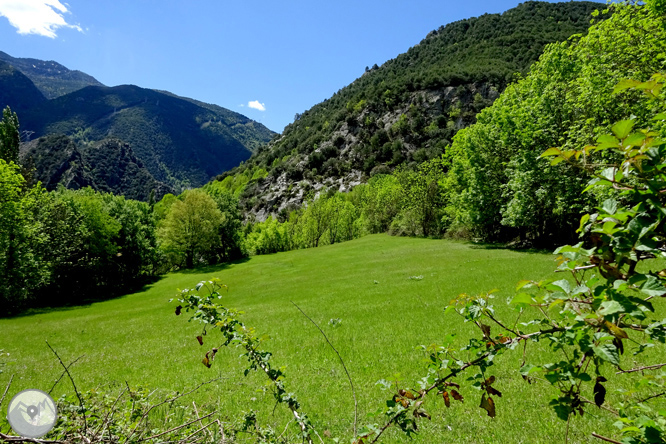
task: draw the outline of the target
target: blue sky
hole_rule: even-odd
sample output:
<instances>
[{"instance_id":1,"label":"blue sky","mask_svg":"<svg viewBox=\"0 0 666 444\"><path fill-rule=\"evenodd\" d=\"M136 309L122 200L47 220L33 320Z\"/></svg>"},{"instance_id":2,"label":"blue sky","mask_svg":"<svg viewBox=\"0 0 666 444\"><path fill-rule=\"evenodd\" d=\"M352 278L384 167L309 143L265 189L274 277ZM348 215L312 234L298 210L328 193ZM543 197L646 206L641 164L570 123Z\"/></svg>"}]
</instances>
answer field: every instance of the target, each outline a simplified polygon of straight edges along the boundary
<instances>
[{"instance_id":1,"label":"blue sky","mask_svg":"<svg viewBox=\"0 0 666 444\"><path fill-rule=\"evenodd\" d=\"M432 30L453 21L489 13L503 12L520 4L517 0L480 0L458 1L414 0L339 0L334 2L287 0L231 0L68 0L0 0L0 49L15 57L29 57L56 61L70 68L86 72L108 86L134 84L142 87L167 90L180 95L219 105L246 115L279 132L299 113L324 100L363 74L365 66L379 65L403 52L420 41Z\"/></svg>"}]
</instances>

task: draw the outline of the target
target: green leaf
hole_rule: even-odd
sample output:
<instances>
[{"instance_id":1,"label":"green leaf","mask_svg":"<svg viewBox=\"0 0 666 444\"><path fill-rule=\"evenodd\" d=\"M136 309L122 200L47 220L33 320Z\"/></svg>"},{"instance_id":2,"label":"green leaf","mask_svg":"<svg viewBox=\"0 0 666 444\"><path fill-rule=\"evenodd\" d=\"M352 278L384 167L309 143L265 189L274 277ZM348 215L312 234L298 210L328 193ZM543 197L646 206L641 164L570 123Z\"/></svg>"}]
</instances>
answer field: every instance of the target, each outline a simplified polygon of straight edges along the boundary
<instances>
[{"instance_id":1,"label":"green leaf","mask_svg":"<svg viewBox=\"0 0 666 444\"><path fill-rule=\"evenodd\" d=\"M641 133L631 133L624 141L624 145L627 146L641 146L645 140L646 138L645 134Z\"/></svg>"},{"instance_id":2,"label":"green leaf","mask_svg":"<svg viewBox=\"0 0 666 444\"><path fill-rule=\"evenodd\" d=\"M609 148L615 148L619 147L619 140L615 137L611 135L607 134L605 135L601 135L597 140L598 144L595 150L603 150Z\"/></svg>"},{"instance_id":3,"label":"green leaf","mask_svg":"<svg viewBox=\"0 0 666 444\"><path fill-rule=\"evenodd\" d=\"M582 232L586 223L588 222L590 218L590 213L586 214L581 218L579 229L576 231L581 232Z\"/></svg>"},{"instance_id":4,"label":"green leaf","mask_svg":"<svg viewBox=\"0 0 666 444\"><path fill-rule=\"evenodd\" d=\"M651 426L647 426L644 433L645 437L646 438L648 443L661 443L665 441L663 441L661 432L656 428Z\"/></svg>"},{"instance_id":5,"label":"green leaf","mask_svg":"<svg viewBox=\"0 0 666 444\"><path fill-rule=\"evenodd\" d=\"M563 405L558 404L553 407L555 411L558 418L566 422L569 418L570 410L571 412L570 407Z\"/></svg>"},{"instance_id":6,"label":"green leaf","mask_svg":"<svg viewBox=\"0 0 666 444\"><path fill-rule=\"evenodd\" d=\"M540 158L554 156L560 155L561 154L561 150L558 148L549 148L543 153L538 157Z\"/></svg>"},{"instance_id":7,"label":"green leaf","mask_svg":"<svg viewBox=\"0 0 666 444\"><path fill-rule=\"evenodd\" d=\"M618 202L613 199L608 199L602 204L602 209L608 213L608 214L613 215L616 213L618 206Z\"/></svg>"},{"instance_id":8,"label":"green leaf","mask_svg":"<svg viewBox=\"0 0 666 444\"><path fill-rule=\"evenodd\" d=\"M661 296L666 294L666 289L659 279L649 274L646 281L643 285L640 290L645 294L649 296Z\"/></svg>"},{"instance_id":9,"label":"green leaf","mask_svg":"<svg viewBox=\"0 0 666 444\"><path fill-rule=\"evenodd\" d=\"M624 79L617 84L613 90L613 94L617 94L628 89L632 89L637 87L641 85L641 82L637 80L633 79Z\"/></svg>"},{"instance_id":10,"label":"green leaf","mask_svg":"<svg viewBox=\"0 0 666 444\"><path fill-rule=\"evenodd\" d=\"M519 290L527 285L532 283L532 281L528 280L520 280L517 285L516 290Z\"/></svg>"},{"instance_id":11,"label":"green leaf","mask_svg":"<svg viewBox=\"0 0 666 444\"><path fill-rule=\"evenodd\" d=\"M617 223L612 221L608 221L603 224L602 228L603 232L608 234L610 235L614 234L614 233L619 230L614 229L617 224Z\"/></svg>"},{"instance_id":12,"label":"green leaf","mask_svg":"<svg viewBox=\"0 0 666 444\"><path fill-rule=\"evenodd\" d=\"M529 305L533 303L533 301L532 296L526 293L521 293L517 295L511 300L510 305Z\"/></svg>"},{"instance_id":13,"label":"green leaf","mask_svg":"<svg viewBox=\"0 0 666 444\"><path fill-rule=\"evenodd\" d=\"M521 367L519 371L521 375L526 376L534 372L541 371L541 367L535 366L531 364L527 364L522 367Z\"/></svg>"},{"instance_id":14,"label":"green leaf","mask_svg":"<svg viewBox=\"0 0 666 444\"><path fill-rule=\"evenodd\" d=\"M606 343L600 346L593 346L592 349L595 355L602 360L610 363L614 365L619 366L620 362L619 353L615 345L611 343Z\"/></svg>"},{"instance_id":15,"label":"green leaf","mask_svg":"<svg viewBox=\"0 0 666 444\"><path fill-rule=\"evenodd\" d=\"M559 280L555 282L554 282L546 287L550 290L552 286L557 288L558 289L553 291L561 290L568 295L570 294L572 289L571 286L570 282L566 280Z\"/></svg>"},{"instance_id":16,"label":"green leaf","mask_svg":"<svg viewBox=\"0 0 666 444\"><path fill-rule=\"evenodd\" d=\"M599 314L603 316L608 316L616 313L625 311L624 307L617 301L604 301L601 305L600 309L598 311Z\"/></svg>"},{"instance_id":17,"label":"green leaf","mask_svg":"<svg viewBox=\"0 0 666 444\"><path fill-rule=\"evenodd\" d=\"M625 120L618 122L612 127L612 131L618 139L623 139L627 137L631 132L635 124L634 120Z\"/></svg>"},{"instance_id":18,"label":"green leaf","mask_svg":"<svg viewBox=\"0 0 666 444\"><path fill-rule=\"evenodd\" d=\"M603 186L607 187L613 185L611 184L613 183L608 180L602 180L598 178L594 178L589 182L587 187L583 190L583 193L588 191L593 188L599 186Z\"/></svg>"}]
</instances>

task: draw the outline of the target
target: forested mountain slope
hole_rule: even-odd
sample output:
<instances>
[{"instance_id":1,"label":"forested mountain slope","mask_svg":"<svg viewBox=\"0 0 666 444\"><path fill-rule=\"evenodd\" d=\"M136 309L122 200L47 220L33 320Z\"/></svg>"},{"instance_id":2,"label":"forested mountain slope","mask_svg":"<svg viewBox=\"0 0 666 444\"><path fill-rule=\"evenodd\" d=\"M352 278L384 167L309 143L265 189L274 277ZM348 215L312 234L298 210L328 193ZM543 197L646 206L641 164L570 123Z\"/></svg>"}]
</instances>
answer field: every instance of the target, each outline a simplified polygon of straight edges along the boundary
<instances>
[{"instance_id":1,"label":"forested mountain slope","mask_svg":"<svg viewBox=\"0 0 666 444\"><path fill-rule=\"evenodd\" d=\"M48 101L43 98L26 77L10 66L6 71L14 74L4 83L13 95L5 100L0 94L0 106L11 105L13 110L18 110L21 129L33 139L56 134L71 136L79 146L94 145L108 138L114 138L130 144L134 153L156 180L175 190L202 185L218 174L230 169L249 158L254 148L269 141L274 134L264 126L240 114L212 105L202 104L170 94L129 85L114 87L90 86ZM25 90L33 95L21 94Z\"/></svg>"},{"instance_id":2,"label":"forested mountain slope","mask_svg":"<svg viewBox=\"0 0 666 444\"><path fill-rule=\"evenodd\" d=\"M47 100L44 96L27 77L14 67L4 62L0 61L0 104L2 107L9 106L17 112L22 112L30 108L39 105Z\"/></svg>"},{"instance_id":3,"label":"forested mountain slope","mask_svg":"<svg viewBox=\"0 0 666 444\"><path fill-rule=\"evenodd\" d=\"M46 61L30 58L15 58L6 53L0 51L0 61L3 61L13 66L30 79L46 98L50 99L55 98L88 86L105 86L92 76L77 70L71 70L60 64L54 61Z\"/></svg>"},{"instance_id":4,"label":"forested mountain slope","mask_svg":"<svg viewBox=\"0 0 666 444\"><path fill-rule=\"evenodd\" d=\"M595 144L600 136L615 133L614 123L630 118L634 128L664 130L666 123L653 117L665 111L638 91L615 92L616 86L625 80L646 81L655 74L666 72L666 29L663 18L653 13L645 6L617 7L612 17L593 27L585 37L560 44L550 45L526 78L508 87L497 101L478 115L476 124L459 132L447 153L448 173L446 188L448 199L445 219L453 230L460 229L474 237L489 241L505 241L517 237L532 244L554 245L571 236L578 227L581 215L602 204L609 196L596 192L582 192L592 178L589 172L567 164L552 166L539 156L552 147L572 150ZM606 154L596 154L586 161L593 165L605 165L617 160Z\"/></svg>"},{"instance_id":5,"label":"forested mountain slope","mask_svg":"<svg viewBox=\"0 0 666 444\"><path fill-rule=\"evenodd\" d=\"M34 168L34 179L41 182L43 187L50 191L61 185L69 189L78 189L89 186L98 191L111 193L140 201L149 201L152 192L154 198L159 200L164 194L173 192L172 188L154 178L134 153L130 145L118 139L107 139L90 145L78 146L69 136L59 135L50 135L22 144L20 156L23 164L28 168Z\"/></svg>"},{"instance_id":6,"label":"forested mountain slope","mask_svg":"<svg viewBox=\"0 0 666 444\"><path fill-rule=\"evenodd\" d=\"M502 14L490 14L453 23L432 32L416 46L380 67L368 68L363 76L295 119L279 137L239 168L218 178L230 189L240 194L243 205L260 219L300 205L308 194L324 187L346 190L378 173L388 173L401 164L410 167L444 153L457 131L475 122L475 115L494 101L517 73L526 73L548 43L566 40L572 35L586 32L590 24L590 13L603 5L592 2L547 3L530 1Z\"/></svg>"},{"instance_id":7,"label":"forested mountain slope","mask_svg":"<svg viewBox=\"0 0 666 444\"><path fill-rule=\"evenodd\" d=\"M83 151L89 150L96 151L99 165L109 163L101 159L104 155L104 147L116 147L115 143L99 144L109 138L129 144L134 157L129 163L137 166L136 159L147 170L148 176L141 173L143 185L128 194L133 196L146 195L144 185L155 182L157 195L203 185L213 177L236 166L250 157L253 151L270 141L275 134L263 125L244 116L221 107L178 96L168 92L152 90L130 85L106 87L87 74L70 70L56 62L14 58L0 51L0 107L10 106L18 114L24 142L51 135L67 135ZM37 176L47 183L59 183L63 177L45 177L47 171L55 172L62 168L62 164L46 165L46 161L58 159L50 150L50 142L31 146L31 155L39 158ZM138 183L133 178L120 178L124 195ZM72 175L65 183L88 183L83 172ZM75 169L89 168L93 164L74 164ZM116 149L109 153L109 161L116 158ZM47 151L40 154L33 151L37 148L43 148ZM121 173L122 168L113 170L113 175ZM99 190L110 190L103 185Z\"/></svg>"}]
</instances>

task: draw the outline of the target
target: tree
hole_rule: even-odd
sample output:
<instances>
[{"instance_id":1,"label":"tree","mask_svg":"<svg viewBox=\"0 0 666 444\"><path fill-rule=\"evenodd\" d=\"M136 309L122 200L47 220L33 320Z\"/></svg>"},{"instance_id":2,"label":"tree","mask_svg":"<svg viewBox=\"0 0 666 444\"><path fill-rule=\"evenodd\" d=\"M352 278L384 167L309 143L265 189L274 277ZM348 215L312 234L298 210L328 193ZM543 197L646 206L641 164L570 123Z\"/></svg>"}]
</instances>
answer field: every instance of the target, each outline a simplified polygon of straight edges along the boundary
<instances>
[{"instance_id":1,"label":"tree","mask_svg":"<svg viewBox=\"0 0 666 444\"><path fill-rule=\"evenodd\" d=\"M222 222L222 215L215 202L207 193L199 189L193 189L183 193L183 200L176 200L169 210L158 232L161 245L171 260L172 264L191 268L198 264L210 262L220 245L220 238L219 229Z\"/></svg>"},{"instance_id":2,"label":"tree","mask_svg":"<svg viewBox=\"0 0 666 444\"><path fill-rule=\"evenodd\" d=\"M647 4L652 10L655 14L664 15L666 15L666 0L647 0L646 2Z\"/></svg>"},{"instance_id":3,"label":"tree","mask_svg":"<svg viewBox=\"0 0 666 444\"><path fill-rule=\"evenodd\" d=\"M405 194L404 205L401 215L403 219L412 219L419 232L424 236L428 236L437 231L440 218L440 213L443 202L443 195L441 183L444 177L444 171L441 159L434 159L422 164L417 171L399 170L396 174L401 183Z\"/></svg>"},{"instance_id":4,"label":"tree","mask_svg":"<svg viewBox=\"0 0 666 444\"><path fill-rule=\"evenodd\" d=\"M395 175L385 175L381 174L375 176L370 179L367 185L360 185L355 188L352 193L352 199L361 210L361 214L367 229L370 233L378 233L387 231L391 223L401 210L404 203L404 191L398 179Z\"/></svg>"},{"instance_id":5,"label":"tree","mask_svg":"<svg viewBox=\"0 0 666 444\"><path fill-rule=\"evenodd\" d=\"M224 261L228 261L240 258L246 254L242 248L242 217L238 198L232 194L232 192L223 187L220 182L215 182L204 187L204 189L214 200L222 216L219 228L219 234L220 242L217 252L219 260Z\"/></svg>"},{"instance_id":6,"label":"tree","mask_svg":"<svg viewBox=\"0 0 666 444\"><path fill-rule=\"evenodd\" d=\"M300 221L303 227L303 235L306 247L318 247L321 239L328 230L330 223L330 209L327 200L322 192L318 197L309 201Z\"/></svg>"},{"instance_id":7,"label":"tree","mask_svg":"<svg viewBox=\"0 0 666 444\"><path fill-rule=\"evenodd\" d=\"M38 188L26 190L24 186L25 182L17 165L13 163L7 163L4 159L0 159L0 282L0 305L5 311L10 313L25 306L34 289L40 286L47 278L48 272L41 258L44 252L43 245L44 236L41 232L41 225L37 214L44 191Z\"/></svg>"},{"instance_id":8,"label":"tree","mask_svg":"<svg viewBox=\"0 0 666 444\"><path fill-rule=\"evenodd\" d=\"M570 149L588 144L609 128L611 123L635 115L639 125L646 125L650 110L634 90L616 97L612 95L613 88L620 80L630 77L642 82L663 68L663 55L666 51L666 33L662 19L645 7L614 4L612 16L591 27L586 36L574 38L564 43L549 45L528 76L507 88L496 101L477 116L477 124L459 131L446 155L451 161L449 176L450 199L448 213L456 225L486 240L507 241L519 236L526 240L559 241L573 232L572 220L600 199L597 195L581 194L589 177L569 166L554 168L538 160L539 155L548 148L558 146Z\"/></svg>"},{"instance_id":9,"label":"tree","mask_svg":"<svg viewBox=\"0 0 666 444\"><path fill-rule=\"evenodd\" d=\"M121 288L153 273L157 264L156 223L149 203L126 199L122 196L116 196L112 194L105 194L101 196L107 213L120 224L120 229L114 238L114 242L118 248L118 253L113 257L114 273L118 278L108 283Z\"/></svg>"},{"instance_id":10,"label":"tree","mask_svg":"<svg viewBox=\"0 0 666 444\"><path fill-rule=\"evenodd\" d=\"M3 111L3 117L0 121L0 159L4 160L8 163L12 162L18 165L19 163L19 149L20 141L19 124L17 115L7 106Z\"/></svg>"}]
</instances>

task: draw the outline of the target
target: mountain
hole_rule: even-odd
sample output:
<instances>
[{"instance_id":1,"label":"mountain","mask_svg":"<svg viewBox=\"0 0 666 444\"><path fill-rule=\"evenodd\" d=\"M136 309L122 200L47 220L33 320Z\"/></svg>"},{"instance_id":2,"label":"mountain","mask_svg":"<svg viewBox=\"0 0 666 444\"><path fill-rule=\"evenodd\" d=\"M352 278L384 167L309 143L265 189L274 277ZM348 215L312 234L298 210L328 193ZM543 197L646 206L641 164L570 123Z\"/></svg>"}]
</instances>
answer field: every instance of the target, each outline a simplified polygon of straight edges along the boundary
<instances>
[{"instance_id":1,"label":"mountain","mask_svg":"<svg viewBox=\"0 0 666 444\"><path fill-rule=\"evenodd\" d=\"M368 67L361 77L326 100L295 118L282 135L260 150L247 162L231 171L217 177L228 188L239 194L244 208L260 220L300 205L307 196L325 187L344 191L376 174L387 173L399 166L411 168L446 151L457 131L474 123L476 114L494 101L510 82L527 72L547 44L565 40L575 34L585 33L590 25L590 14L604 4L592 2L551 3L528 1L502 14L489 14L452 23L431 32L417 45L381 66Z\"/></svg>"},{"instance_id":2,"label":"mountain","mask_svg":"<svg viewBox=\"0 0 666 444\"><path fill-rule=\"evenodd\" d=\"M122 194L146 196L143 185L154 182L158 196L164 191L178 192L189 187L201 186L217 175L236 166L249 158L252 152L272 139L275 134L263 125L239 114L218 106L175 95L169 92L152 90L130 85L107 87L85 73L71 70L56 62L25 58L16 58L0 51L0 107L10 106L18 114L24 141L43 138L50 135L66 135L77 149L61 151L62 140L43 139L41 143L30 145L30 156L36 159L37 176L45 183L90 184L103 190L112 189L122 183ZM146 170L140 174L141 179L122 179L115 185L107 187L104 180L92 180L87 174L103 174L98 169L113 159L124 158L118 151L118 144L129 144L131 152L127 165L135 165L138 169L114 169L114 175ZM73 160L83 152L95 152L96 162L89 158L85 168ZM68 166L62 171L65 153L72 154L72 171ZM118 143L101 143L112 138ZM108 158L104 161L105 149L109 149ZM33 150L44 149L43 155Z\"/></svg>"},{"instance_id":3,"label":"mountain","mask_svg":"<svg viewBox=\"0 0 666 444\"><path fill-rule=\"evenodd\" d=\"M80 147L70 138L63 135L52 135L36 139L22 145L20 155L23 165L34 168L35 180L39 180L46 189L53 190L60 184L72 190L89 186L97 190L124 196L131 199L147 201L153 191L157 200L165 194L175 192L169 186L155 179L135 155L129 144L117 139L106 139L100 142Z\"/></svg>"},{"instance_id":4,"label":"mountain","mask_svg":"<svg viewBox=\"0 0 666 444\"><path fill-rule=\"evenodd\" d=\"M45 97L36 87L30 79L14 67L4 62L0 61L0 104L3 108L8 105L16 112L21 113L29 108L37 106L46 101Z\"/></svg>"},{"instance_id":5,"label":"mountain","mask_svg":"<svg viewBox=\"0 0 666 444\"><path fill-rule=\"evenodd\" d=\"M56 62L52 61L46 61L29 58L15 58L6 53L0 51L0 60L10 64L30 79L46 98L51 99L64 95L83 88L87 86L105 86L93 77L78 70L71 70Z\"/></svg>"},{"instance_id":6,"label":"mountain","mask_svg":"<svg viewBox=\"0 0 666 444\"><path fill-rule=\"evenodd\" d=\"M260 147L265 145L267 141L272 139L277 134L257 122L250 120L240 114L229 110L220 106L203 102L194 99L179 96L167 91L155 90L158 92L180 99L185 100L198 106L207 109L212 112L221 119L228 123L228 127L234 131L234 136L245 146L252 152L257 151Z\"/></svg>"},{"instance_id":7,"label":"mountain","mask_svg":"<svg viewBox=\"0 0 666 444\"><path fill-rule=\"evenodd\" d=\"M34 132L33 138L54 134L70 135L78 145L87 146L109 138L116 138L130 144L133 151L154 178L177 190L203 185L213 177L236 166L250 157L253 148L269 141L274 134L262 125L240 114L212 105L201 106L190 99L184 99L174 95L131 85L113 87L91 86L42 103L19 115L22 130Z\"/></svg>"}]
</instances>

